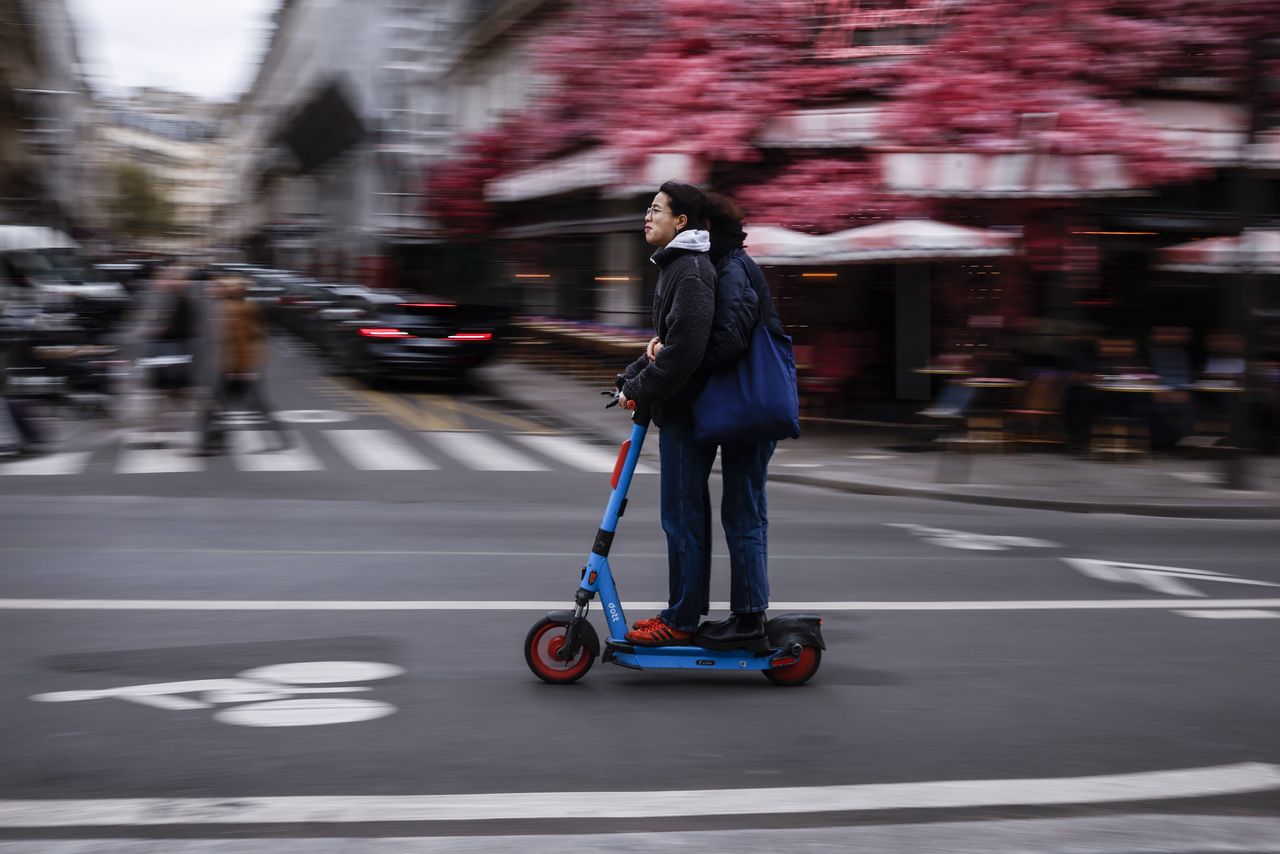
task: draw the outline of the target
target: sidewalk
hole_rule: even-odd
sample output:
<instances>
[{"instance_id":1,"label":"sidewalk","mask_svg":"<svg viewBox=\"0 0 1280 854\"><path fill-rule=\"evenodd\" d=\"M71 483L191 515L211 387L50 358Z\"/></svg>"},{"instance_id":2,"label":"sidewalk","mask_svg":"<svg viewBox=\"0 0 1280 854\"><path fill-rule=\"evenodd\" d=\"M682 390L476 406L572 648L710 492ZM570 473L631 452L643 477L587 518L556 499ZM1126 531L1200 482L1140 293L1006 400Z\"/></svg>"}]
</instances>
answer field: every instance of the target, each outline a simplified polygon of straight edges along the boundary
<instances>
[{"instance_id":1,"label":"sidewalk","mask_svg":"<svg viewBox=\"0 0 1280 854\"><path fill-rule=\"evenodd\" d=\"M1158 458L1151 461L1123 463L1084 460L1058 453L963 454L914 448L927 447L927 435L913 436L908 425L838 424L804 421L800 440L781 442L770 466L769 479L855 493L919 497L980 504L1068 511L1199 518L1248 519L1280 519L1280 458L1252 456L1247 462L1249 492L1221 489L1222 463L1209 460ZM619 444L627 433L627 419L616 409L604 410L603 385L594 385L546 370L535 370L513 360L502 360L479 371L476 384L513 406L534 410L568 430L611 444ZM657 443L649 443L645 456L653 453Z\"/></svg>"}]
</instances>

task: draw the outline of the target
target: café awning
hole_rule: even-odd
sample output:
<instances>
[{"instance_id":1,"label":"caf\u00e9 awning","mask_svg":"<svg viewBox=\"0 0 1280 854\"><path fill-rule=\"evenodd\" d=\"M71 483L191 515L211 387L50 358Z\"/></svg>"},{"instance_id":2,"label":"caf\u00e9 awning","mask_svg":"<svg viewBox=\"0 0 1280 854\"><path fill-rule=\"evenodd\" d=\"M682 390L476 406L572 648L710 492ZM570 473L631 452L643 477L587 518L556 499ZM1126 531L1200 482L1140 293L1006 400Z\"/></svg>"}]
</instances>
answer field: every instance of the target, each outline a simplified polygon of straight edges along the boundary
<instances>
[{"instance_id":1,"label":"caf\u00e9 awning","mask_svg":"<svg viewBox=\"0 0 1280 854\"><path fill-rule=\"evenodd\" d=\"M986 258L1016 254L1019 236L1012 232L960 226L924 219L911 219L885 222L823 235L812 235L775 226L749 227L746 248L758 263L778 266L787 265L905 262L922 262L951 259Z\"/></svg>"},{"instance_id":2,"label":"caf\u00e9 awning","mask_svg":"<svg viewBox=\"0 0 1280 854\"><path fill-rule=\"evenodd\" d=\"M1067 198L1112 197L1138 194L1142 191L1134 184L1121 156L1109 154L1066 155L1039 153L1029 150L1001 152L914 150L884 150L877 155L885 187L890 192L907 196L971 198Z\"/></svg>"},{"instance_id":3,"label":"caf\u00e9 awning","mask_svg":"<svg viewBox=\"0 0 1280 854\"><path fill-rule=\"evenodd\" d=\"M615 150L602 146L543 163L526 170L506 175L489 182L485 190L486 199L493 202L521 202L585 190L596 190L611 198L623 198L646 193L651 194L663 181L671 179L700 184L705 179L707 167L703 158L681 151L653 151L640 164L626 165Z\"/></svg>"},{"instance_id":4,"label":"caf\u00e9 awning","mask_svg":"<svg viewBox=\"0 0 1280 854\"><path fill-rule=\"evenodd\" d=\"M1250 229L1238 236L1208 238L1175 245L1159 250L1157 268L1163 271L1201 273L1247 273L1280 274L1280 229Z\"/></svg>"}]
</instances>

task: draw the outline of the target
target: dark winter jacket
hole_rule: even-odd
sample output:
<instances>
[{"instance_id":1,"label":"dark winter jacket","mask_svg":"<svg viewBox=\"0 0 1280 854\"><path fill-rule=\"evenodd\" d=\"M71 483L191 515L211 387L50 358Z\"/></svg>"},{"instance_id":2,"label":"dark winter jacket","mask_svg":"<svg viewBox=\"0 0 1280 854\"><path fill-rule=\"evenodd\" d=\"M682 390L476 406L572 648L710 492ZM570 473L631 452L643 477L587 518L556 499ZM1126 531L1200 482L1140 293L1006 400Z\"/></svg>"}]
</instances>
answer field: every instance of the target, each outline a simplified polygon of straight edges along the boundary
<instances>
[{"instance_id":1,"label":"dark winter jacket","mask_svg":"<svg viewBox=\"0 0 1280 854\"><path fill-rule=\"evenodd\" d=\"M705 353L715 307L715 273L708 256L709 240L705 231L692 230L680 233L670 244L654 253L651 260L661 268L653 302L653 326L663 346L653 363L643 353L626 371L622 392L640 406L650 408L653 421L659 427L692 424L692 404L705 385L708 372L700 369Z\"/></svg>"},{"instance_id":2,"label":"dark winter jacket","mask_svg":"<svg viewBox=\"0 0 1280 854\"><path fill-rule=\"evenodd\" d=\"M164 324L157 336L159 340L169 342L187 342L197 335L196 310L194 299L185 283L175 291L167 308Z\"/></svg>"},{"instance_id":3,"label":"dark winter jacket","mask_svg":"<svg viewBox=\"0 0 1280 854\"><path fill-rule=\"evenodd\" d=\"M766 308L765 324L783 333L781 323L762 272L740 245L723 248L722 254L717 253L713 240L712 258L715 264L717 277L715 308L712 327L702 369L712 374L730 366L747 350L758 315L758 305Z\"/></svg>"}]
</instances>

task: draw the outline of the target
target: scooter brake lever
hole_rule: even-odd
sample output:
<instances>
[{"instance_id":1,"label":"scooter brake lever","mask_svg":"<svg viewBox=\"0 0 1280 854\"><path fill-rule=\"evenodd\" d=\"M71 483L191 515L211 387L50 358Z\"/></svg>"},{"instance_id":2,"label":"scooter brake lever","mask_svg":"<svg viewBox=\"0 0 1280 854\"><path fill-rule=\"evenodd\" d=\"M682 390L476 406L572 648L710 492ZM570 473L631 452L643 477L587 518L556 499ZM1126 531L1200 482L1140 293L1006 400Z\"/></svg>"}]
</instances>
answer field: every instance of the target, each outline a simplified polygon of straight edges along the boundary
<instances>
[{"instance_id":1,"label":"scooter brake lever","mask_svg":"<svg viewBox=\"0 0 1280 854\"><path fill-rule=\"evenodd\" d=\"M604 407L607 409L618 405L619 402L618 397L618 392L609 390L601 391L602 395L612 396L612 400Z\"/></svg>"}]
</instances>

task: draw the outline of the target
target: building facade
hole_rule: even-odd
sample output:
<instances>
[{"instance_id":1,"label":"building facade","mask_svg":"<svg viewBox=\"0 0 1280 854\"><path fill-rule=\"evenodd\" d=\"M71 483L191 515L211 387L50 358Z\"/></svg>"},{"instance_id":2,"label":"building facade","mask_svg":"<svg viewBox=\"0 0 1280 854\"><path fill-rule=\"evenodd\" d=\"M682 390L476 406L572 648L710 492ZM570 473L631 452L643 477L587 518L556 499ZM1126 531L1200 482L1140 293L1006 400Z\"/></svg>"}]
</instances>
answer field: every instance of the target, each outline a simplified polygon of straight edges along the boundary
<instances>
[{"instance_id":1,"label":"building facade","mask_svg":"<svg viewBox=\"0 0 1280 854\"><path fill-rule=\"evenodd\" d=\"M171 254L207 254L213 247L211 234L217 214L227 203L223 175L224 149L222 137L224 105L205 101L194 96L155 89L142 89L127 97L102 103L97 108L92 158L97 202L106 227L117 244ZM131 169L153 194L158 220L144 233L135 233L128 217L129 200L123 197L122 173Z\"/></svg>"},{"instance_id":2,"label":"building facade","mask_svg":"<svg viewBox=\"0 0 1280 854\"><path fill-rule=\"evenodd\" d=\"M275 15L275 33L257 77L234 111L229 165L235 195L218 223L219 240L256 261L324 276L381 283L387 280L386 260L401 245L419 244L428 238L428 224L422 214L420 187L424 166L441 152L451 132L439 80L448 40L468 5L461 2L287 0Z\"/></svg>"},{"instance_id":3,"label":"building facade","mask_svg":"<svg viewBox=\"0 0 1280 854\"><path fill-rule=\"evenodd\" d=\"M91 162L86 150L92 119L92 99L84 79L72 23L64 0L3 0L0 4L0 222L48 226L88 236L100 212L95 209L93 196L83 190L92 183Z\"/></svg>"}]
</instances>

